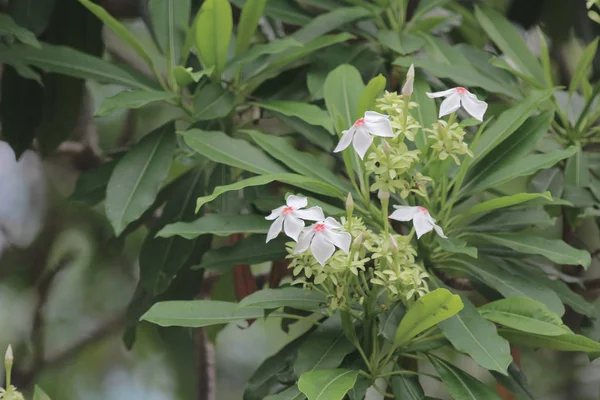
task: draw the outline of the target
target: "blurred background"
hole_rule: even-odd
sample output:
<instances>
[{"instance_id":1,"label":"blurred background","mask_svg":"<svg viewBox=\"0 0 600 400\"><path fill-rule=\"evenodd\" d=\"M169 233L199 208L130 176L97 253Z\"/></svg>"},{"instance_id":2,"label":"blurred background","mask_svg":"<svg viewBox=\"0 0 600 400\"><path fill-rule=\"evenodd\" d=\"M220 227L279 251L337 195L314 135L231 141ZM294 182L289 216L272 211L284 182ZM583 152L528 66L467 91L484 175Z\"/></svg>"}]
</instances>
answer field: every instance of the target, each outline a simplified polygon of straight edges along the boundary
<instances>
[{"instance_id":1,"label":"blurred background","mask_svg":"<svg viewBox=\"0 0 600 400\"><path fill-rule=\"evenodd\" d=\"M13 383L24 390L28 399L33 385L38 384L55 400L137 400L204 399L196 393L208 387L213 399L227 400L241 399L245 382L261 362L310 327L301 323L294 324L288 334L282 331L277 321L257 321L249 327L232 324L220 328L194 331L176 328L163 329L144 323L138 325L128 317L128 308L134 297L139 274L137 258L148 228L140 226L123 240L115 239L94 191L104 188L89 188L85 191L74 190L79 175L97 165L101 154L119 155L119 150L171 118L177 110L159 104L97 118L92 117L102 100L125 88L87 81L82 91L75 127L54 126L70 138L42 160L36 152L29 151L16 163L12 149L4 142L0 142L0 350L12 344L15 355ZM552 41L552 59L567 82L586 43L597 34L597 27L587 20L584 0L552 0L504 1L480 1L495 6L521 27L534 52L540 50L531 29L537 24L543 24ZM600 361L590 363L586 355L522 349L522 367L540 400L570 399L587 400L600 398ZM123 19L139 40L152 45L152 39L143 21L142 0L105 0L100 2L116 17ZM117 59L143 71L141 63L105 28L101 33L107 57ZM233 278L229 272L214 280L213 293L224 299L233 297ZM434 380L423 379L428 395L443 398L447 396ZM463 365L471 373L487 383L493 380L465 358ZM460 13L446 16L454 26L460 25ZM9 1L0 1L0 10L5 11L10 7ZM56 37L77 34L65 28ZM306 5L300 0L288 0L300 8ZM87 22L86 32L95 29L95 22ZM597 241L597 230L592 230L590 240ZM307 14L317 11L311 6L304 8ZM589 273L599 275L598 264ZM2 80L2 96L8 81ZM599 72L597 54L595 70ZM65 4L74 0L59 0Z\"/></svg>"}]
</instances>

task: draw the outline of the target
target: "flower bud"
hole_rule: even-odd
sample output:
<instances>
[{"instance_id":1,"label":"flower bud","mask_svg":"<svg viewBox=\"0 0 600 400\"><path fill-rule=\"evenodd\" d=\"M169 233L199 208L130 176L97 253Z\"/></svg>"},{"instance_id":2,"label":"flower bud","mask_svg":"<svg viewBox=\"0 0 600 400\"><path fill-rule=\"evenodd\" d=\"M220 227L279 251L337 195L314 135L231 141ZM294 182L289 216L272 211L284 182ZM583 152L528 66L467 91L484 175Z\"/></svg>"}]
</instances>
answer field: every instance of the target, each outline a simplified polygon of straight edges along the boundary
<instances>
[{"instance_id":1,"label":"flower bud","mask_svg":"<svg viewBox=\"0 0 600 400\"><path fill-rule=\"evenodd\" d=\"M378 193L378 198L381 200L389 200L390 197L390 193L387 191L379 190Z\"/></svg>"},{"instance_id":2,"label":"flower bud","mask_svg":"<svg viewBox=\"0 0 600 400\"><path fill-rule=\"evenodd\" d=\"M410 97L413 92L414 84L414 79L415 75L414 66L412 63L407 74L407 79L403 87L401 92L403 96L408 97Z\"/></svg>"},{"instance_id":3,"label":"flower bud","mask_svg":"<svg viewBox=\"0 0 600 400\"><path fill-rule=\"evenodd\" d=\"M352 247L356 248L360 247L360 246L364 240L365 236L365 232L361 232L354 240L352 244Z\"/></svg>"},{"instance_id":4,"label":"flower bud","mask_svg":"<svg viewBox=\"0 0 600 400\"><path fill-rule=\"evenodd\" d=\"M396 240L393 235L390 235L389 238L390 243L391 247L391 249L395 252L399 251L398 250L398 245Z\"/></svg>"},{"instance_id":5,"label":"flower bud","mask_svg":"<svg viewBox=\"0 0 600 400\"><path fill-rule=\"evenodd\" d=\"M5 354L5 360L6 362L10 362L12 363L14 359L13 354L13 353L11 345L9 345Z\"/></svg>"},{"instance_id":6,"label":"flower bud","mask_svg":"<svg viewBox=\"0 0 600 400\"><path fill-rule=\"evenodd\" d=\"M386 140L383 140L382 145L383 151L387 154L389 154L392 150L391 146L389 144Z\"/></svg>"},{"instance_id":7,"label":"flower bud","mask_svg":"<svg viewBox=\"0 0 600 400\"><path fill-rule=\"evenodd\" d=\"M354 208L354 202L351 193L348 193L348 194L345 205L347 210L349 214L351 214Z\"/></svg>"}]
</instances>

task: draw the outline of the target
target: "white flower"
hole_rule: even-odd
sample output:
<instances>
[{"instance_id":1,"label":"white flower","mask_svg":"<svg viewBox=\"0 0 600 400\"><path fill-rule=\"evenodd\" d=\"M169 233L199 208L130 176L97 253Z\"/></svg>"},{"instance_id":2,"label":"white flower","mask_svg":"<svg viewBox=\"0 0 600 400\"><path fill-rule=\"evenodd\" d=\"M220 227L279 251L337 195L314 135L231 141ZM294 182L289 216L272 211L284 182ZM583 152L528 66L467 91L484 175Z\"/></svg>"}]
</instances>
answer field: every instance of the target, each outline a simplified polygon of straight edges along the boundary
<instances>
[{"instance_id":1,"label":"white flower","mask_svg":"<svg viewBox=\"0 0 600 400\"><path fill-rule=\"evenodd\" d=\"M458 87L444 91L431 93L426 93L429 98L447 97L441 104L439 112L439 118L452 113L459 109L462 106L467 112L469 114L480 121L483 121L483 117L488 105L485 101L478 100L476 96L463 87Z\"/></svg>"},{"instance_id":2,"label":"white flower","mask_svg":"<svg viewBox=\"0 0 600 400\"><path fill-rule=\"evenodd\" d=\"M418 239L424 234L434 229L440 237L447 238L444 234L442 228L435 224L435 220L426 208L418 206L419 207L401 206L394 206L395 210L388 218L400 221L413 221L414 226Z\"/></svg>"},{"instance_id":3,"label":"white flower","mask_svg":"<svg viewBox=\"0 0 600 400\"><path fill-rule=\"evenodd\" d=\"M291 195L287 198L286 205L273 209L269 216L264 218L268 220L274 220L268 232L266 243L278 236L283 227L286 235L296 241L298 241L298 237L305 225L304 220L318 221L324 219L324 215L322 209L317 206L306 209L301 209L307 206L308 202L307 198Z\"/></svg>"},{"instance_id":4,"label":"white flower","mask_svg":"<svg viewBox=\"0 0 600 400\"><path fill-rule=\"evenodd\" d=\"M349 130L342 131L342 138L333 152L339 152L345 149L352 143L354 148L361 159L363 159L365 154L373 141L372 135L383 137L393 137L392 127L388 116L372 111L366 111L363 118L358 119Z\"/></svg>"},{"instance_id":5,"label":"white flower","mask_svg":"<svg viewBox=\"0 0 600 400\"><path fill-rule=\"evenodd\" d=\"M294 254L302 253L310 247L313 256L322 266L334 254L336 246L345 252L348 253L351 242L351 235L347 232L338 232L344 228L335 219L328 217L303 230L295 249Z\"/></svg>"}]
</instances>

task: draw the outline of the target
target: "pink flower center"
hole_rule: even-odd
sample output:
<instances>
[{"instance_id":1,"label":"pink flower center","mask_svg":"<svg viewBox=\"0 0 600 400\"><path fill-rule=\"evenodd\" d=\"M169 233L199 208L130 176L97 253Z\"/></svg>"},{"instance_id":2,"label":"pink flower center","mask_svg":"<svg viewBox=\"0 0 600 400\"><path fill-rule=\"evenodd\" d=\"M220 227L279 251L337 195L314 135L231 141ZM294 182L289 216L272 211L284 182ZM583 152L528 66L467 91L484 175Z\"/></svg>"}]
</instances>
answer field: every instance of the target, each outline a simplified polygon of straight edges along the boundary
<instances>
[{"instance_id":1,"label":"pink flower center","mask_svg":"<svg viewBox=\"0 0 600 400\"><path fill-rule=\"evenodd\" d=\"M361 119L356 120L354 124L355 127L360 127L364 125L365 123L365 119L363 118L359 118Z\"/></svg>"},{"instance_id":2,"label":"pink flower center","mask_svg":"<svg viewBox=\"0 0 600 400\"><path fill-rule=\"evenodd\" d=\"M321 232L325 230L326 228L324 223L316 223L313 229L316 232Z\"/></svg>"},{"instance_id":3,"label":"pink flower center","mask_svg":"<svg viewBox=\"0 0 600 400\"><path fill-rule=\"evenodd\" d=\"M294 208L290 206L288 206L284 208L282 212L285 215L287 215L293 212L294 210Z\"/></svg>"},{"instance_id":4,"label":"pink flower center","mask_svg":"<svg viewBox=\"0 0 600 400\"><path fill-rule=\"evenodd\" d=\"M428 210L426 208L419 206L417 207L420 212L427 214L428 212Z\"/></svg>"},{"instance_id":5,"label":"pink flower center","mask_svg":"<svg viewBox=\"0 0 600 400\"><path fill-rule=\"evenodd\" d=\"M455 89L458 94L466 94L468 90L463 87L456 87Z\"/></svg>"}]
</instances>

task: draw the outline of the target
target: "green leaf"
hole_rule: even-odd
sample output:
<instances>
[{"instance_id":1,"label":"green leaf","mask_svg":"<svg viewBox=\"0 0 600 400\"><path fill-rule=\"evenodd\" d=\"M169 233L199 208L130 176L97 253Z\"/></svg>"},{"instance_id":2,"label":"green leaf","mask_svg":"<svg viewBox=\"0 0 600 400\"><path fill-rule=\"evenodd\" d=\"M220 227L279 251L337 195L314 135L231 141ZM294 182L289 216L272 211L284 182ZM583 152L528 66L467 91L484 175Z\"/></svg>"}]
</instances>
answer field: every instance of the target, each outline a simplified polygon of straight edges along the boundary
<instances>
[{"instance_id":1,"label":"green leaf","mask_svg":"<svg viewBox=\"0 0 600 400\"><path fill-rule=\"evenodd\" d=\"M105 9L89 0L77 0L91 12L116 34L120 39L131 47L153 70L156 74L156 72L152 58L142 45L129 30L116 19L109 14Z\"/></svg>"},{"instance_id":2,"label":"green leaf","mask_svg":"<svg viewBox=\"0 0 600 400\"><path fill-rule=\"evenodd\" d=\"M198 89L194 95L193 106L194 104L194 113L193 118L198 121L211 120L227 116L235 107L235 95L231 92L224 89L218 84L210 83Z\"/></svg>"},{"instance_id":3,"label":"green leaf","mask_svg":"<svg viewBox=\"0 0 600 400\"><path fill-rule=\"evenodd\" d=\"M219 236L227 236L236 233L267 233L271 222L266 220L262 216L250 214L229 215L225 214L211 214L197 219L191 222L178 222L167 225L157 233L157 237L170 237L176 235L183 237L187 239L192 239L205 234L213 234Z\"/></svg>"},{"instance_id":4,"label":"green leaf","mask_svg":"<svg viewBox=\"0 0 600 400\"><path fill-rule=\"evenodd\" d=\"M324 86L324 96L327 109L333 121L337 131L339 132L350 127L359 116L358 111L358 107L360 99L365 87L360 74L356 68L348 64L344 64L331 71L327 76Z\"/></svg>"},{"instance_id":5,"label":"green leaf","mask_svg":"<svg viewBox=\"0 0 600 400\"><path fill-rule=\"evenodd\" d=\"M327 299L322 294L315 291L309 291L302 288L294 287L286 287L282 288L268 288L260 290L251 294L240 301L238 308L258 308L267 310L271 309L275 309L283 307L288 307L300 310L313 311L318 311L327 303Z\"/></svg>"},{"instance_id":6,"label":"green leaf","mask_svg":"<svg viewBox=\"0 0 600 400\"><path fill-rule=\"evenodd\" d=\"M42 44L41 49L36 49L30 46L16 45L9 47L0 45L0 61L12 65L31 65L50 73L58 73L80 78L93 80L103 83L112 83L139 89L151 89L157 87L156 83L139 73L121 67L97 57L92 56L69 47L55 46L48 44Z\"/></svg>"},{"instance_id":7,"label":"green leaf","mask_svg":"<svg viewBox=\"0 0 600 400\"><path fill-rule=\"evenodd\" d=\"M252 265L270 261L276 261L284 259L288 254L284 244L290 240L287 238L277 238L265 244L265 235L253 235L243 239L230 246L226 246L213 250L207 251L203 256L200 264L191 269L204 269L217 270L222 272L231 267L238 264L248 264Z\"/></svg>"},{"instance_id":8,"label":"green leaf","mask_svg":"<svg viewBox=\"0 0 600 400\"><path fill-rule=\"evenodd\" d=\"M35 385L34 393L33 396L33 400L51 400L49 396L37 385Z\"/></svg>"},{"instance_id":9,"label":"green leaf","mask_svg":"<svg viewBox=\"0 0 600 400\"><path fill-rule=\"evenodd\" d=\"M352 189L350 185L343 181L336 175L324 166L311 154L297 150L285 139L264 134L257 131L248 131L253 140L270 155L284 164L292 170L300 174L320 180L327 183L343 192L350 192Z\"/></svg>"},{"instance_id":10,"label":"green leaf","mask_svg":"<svg viewBox=\"0 0 600 400\"><path fill-rule=\"evenodd\" d=\"M335 370L315 371L311 371L304 374L299 378L298 385L299 389L307 396L308 400L342 400L345 395L354 385L358 376L358 370L334 369Z\"/></svg>"},{"instance_id":11,"label":"green leaf","mask_svg":"<svg viewBox=\"0 0 600 400\"><path fill-rule=\"evenodd\" d=\"M422 48L424 44L424 41L421 37L407 33L382 30L377 32L377 38L379 43L387 47L396 53L402 55L406 55L414 52Z\"/></svg>"},{"instance_id":12,"label":"green leaf","mask_svg":"<svg viewBox=\"0 0 600 400\"><path fill-rule=\"evenodd\" d=\"M564 314L564 307L558 295L545 284L542 284L539 278L530 277L514 274L498 267L487 259L480 257L476 260L461 259L462 265L466 267L467 271L488 286L502 294L505 298L516 297L528 297L543 303L552 311L559 315Z\"/></svg>"},{"instance_id":13,"label":"green leaf","mask_svg":"<svg viewBox=\"0 0 600 400\"><path fill-rule=\"evenodd\" d=\"M14 20L18 25L32 31L37 36L41 34L47 29L55 7L55 0L22 0L18 1L10 1L8 4L10 14Z\"/></svg>"},{"instance_id":14,"label":"green leaf","mask_svg":"<svg viewBox=\"0 0 600 400\"><path fill-rule=\"evenodd\" d=\"M384 312L377 314L379 322L379 331L384 337L390 341L393 341L395 333L402 319L406 313L406 308L402 302L398 301L393 303L392 307Z\"/></svg>"},{"instance_id":15,"label":"green leaf","mask_svg":"<svg viewBox=\"0 0 600 400\"><path fill-rule=\"evenodd\" d=\"M336 197L343 198L345 194L330 185L316 179L295 174L287 173L283 174L270 174L258 176L242 180L229 185L216 187L211 195L198 198L196 206L197 211L205 204L213 200L222 194L231 191L253 186L262 186L274 181L278 181L302 188L317 193L332 197Z\"/></svg>"},{"instance_id":16,"label":"green leaf","mask_svg":"<svg viewBox=\"0 0 600 400\"><path fill-rule=\"evenodd\" d=\"M572 333L568 327L564 325L560 317L548 309L544 304L530 298L516 297L512 297L491 302L478 308L479 312L487 319L506 327L526 332L548 336L554 336Z\"/></svg>"},{"instance_id":17,"label":"green leaf","mask_svg":"<svg viewBox=\"0 0 600 400\"><path fill-rule=\"evenodd\" d=\"M40 44L33 33L26 29L18 25L9 15L5 14L0 14L0 35L5 36L13 37L17 40L24 44L38 48L41 48Z\"/></svg>"},{"instance_id":18,"label":"green leaf","mask_svg":"<svg viewBox=\"0 0 600 400\"><path fill-rule=\"evenodd\" d=\"M407 312L397 329L394 338L394 347L398 347L405 344L417 335L443 321L453 316L463 308L463 304L459 296L453 294L446 289L439 288L419 298Z\"/></svg>"},{"instance_id":19,"label":"green leaf","mask_svg":"<svg viewBox=\"0 0 600 400\"><path fill-rule=\"evenodd\" d=\"M485 131L473 150L474 156L472 168L489 153L501 144L523 125L532 112L552 95L552 90L534 91L527 97L516 105L502 113ZM502 155L510 155L514 151L519 151L526 154L547 131L547 129L553 116L551 111L548 111L539 116L530 119L521 132L515 134L515 140L507 143L506 149L495 158L501 158ZM533 139L533 143L526 146L525 151L521 150L520 142L527 140L530 135ZM487 166L490 163L483 163Z\"/></svg>"},{"instance_id":20,"label":"green leaf","mask_svg":"<svg viewBox=\"0 0 600 400\"><path fill-rule=\"evenodd\" d=\"M430 361L438 373L450 395L452 399L461 400L502 400L495 391L464 371L439 358L433 356L429 356Z\"/></svg>"},{"instance_id":21,"label":"green leaf","mask_svg":"<svg viewBox=\"0 0 600 400\"><path fill-rule=\"evenodd\" d=\"M213 75L214 67L203 69L200 71L193 72L191 67L187 68L180 66L176 66L173 70L173 75L177 84L181 87L183 87L195 82L199 82L202 77Z\"/></svg>"},{"instance_id":22,"label":"green leaf","mask_svg":"<svg viewBox=\"0 0 600 400\"><path fill-rule=\"evenodd\" d=\"M107 217L111 223L117 236L121 234L128 224L138 219L154 201L162 183L166 178L176 144L173 123L168 123L144 137L119 161L112 174L107 187L105 207Z\"/></svg>"},{"instance_id":23,"label":"green leaf","mask_svg":"<svg viewBox=\"0 0 600 400\"><path fill-rule=\"evenodd\" d=\"M426 148L427 133L422 130L432 125L437 119L437 108L433 99L431 99L425 94L432 91L421 71L416 71L414 86L414 91L411 97L414 101L418 103L420 106L412 110L413 117L420 123L421 127L415 138L415 142L418 148L422 151Z\"/></svg>"},{"instance_id":24,"label":"green leaf","mask_svg":"<svg viewBox=\"0 0 600 400\"><path fill-rule=\"evenodd\" d=\"M418 376L403 374L395 375L391 378L392 391L396 399L409 400L425 400L425 396L424 391L419 381Z\"/></svg>"},{"instance_id":25,"label":"green leaf","mask_svg":"<svg viewBox=\"0 0 600 400\"><path fill-rule=\"evenodd\" d=\"M310 124L320 126L333 133L333 129L331 121L326 111L323 110L318 106L301 102L280 100L265 100L263 101L252 103L260 107L292 117L297 117Z\"/></svg>"},{"instance_id":26,"label":"green leaf","mask_svg":"<svg viewBox=\"0 0 600 400\"><path fill-rule=\"evenodd\" d=\"M456 238L450 238L446 239L438 240L442 248L447 251L453 253L465 254L473 258L477 258L478 254L477 253L477 248L468 246L466 241Z\"/></svg>"},{"instance_id":27,"label":"green leaf","mask_svg":"<svg viewBox=\"0 0 600 400\"><path fill-rule=\"evenodd\" d=\"M360 7L339 7L330 12L322 14L318 16L290 36L302 43L307 43L320 37L325 34L343 27L344 26L360 19L368 17L370 13L366 8Z\"/></svg>"},{"instance_id":28,"label":"green leaf","mask_svg":"<svg viewBox=\"0 0 600 400\"><path fill-rule=\"evenodd\" d=\"M578 61L577 66L570 83L568 91L571 96L581 85L584 80L592 71L592 63L597 53L599 38L597 38L588 45Z\"/></svg>"},{"instance_id":29,"label":"green leaf","mask_svg":"<svg viewBox=\"0 0 600 400\"><path fill-rule=\"evenodd\" d=\"M113 172L120 159L121 158L117 158L92 169L84 171L78 178L73 192L70 197L71 200L76 201L83 202L91 206L95 205L104 200L106 193L106 188Z\"/></svg>"},{"instance_id":30,"label":"green leaf","mask_svg":"<svg viewBox=\"0 0 600 400\"><path fill-rule=\"evenodd\" d=\"M300 119L295 117L289 117L279 113L273 112L274 116L279 120L293 132L296 132L301 135L314 145L330 153L334 146L334 137L325 129L318 126L311 125Z\"/></svg>"},{"instance_id":31,"label":"green leaf","mask_svg":"<svg viewBox=\"0 0 600 400\"><path fill-rule=\"evenodd\" d=\"M235 55L238 56L246 52L254 35L258 25L259 20L263 13L268 0L247 0L242 8L242 9L237 29L236 44Z\"/></svg>"},{"instance_id":32,"label":"green leaf","mask_svg":"<svg viewBox=\"0 0 600 400\"><path fill-rule=\"evenodd\" d=\"M140 108L152 102L172 100L178 97L178 95L174 93L155 91L134 90L132 91L122 91L113 96L104 99L101 104L95 115L97 117L105 116L119 109L135 109Z\"/></svg>"},{"instance_id":33,"label":"green leaf","mask_svg":"<svg viewBox=\"0 0 600 400\"><path fill-rule=\"evenodd\" d=\"M265 400L302 400L306 398L300 391L296 384L276 394L265 397Z\"/></svg>"},{"instance_id":34,"label":"green leaf","mask_svg":"<svg viewBox=\"0 0 600 400\"><path fill-rule=\"evenodd\" d=\"M227 67L230 68L236 66L242 66L258 59L262 56L281 53L295 47L301 47L304 45L291 37L287 37L282 39L275 39L265 44L259 44L253 45L251 49L237 56L228 62Z\"/></svg>"},{"instance_id":35,"label":"green leaf","mask_svg":"<svg viewBox=\"0 0 600 400\"><path fill-rule=\"evenodd\" d=\"M552 201L552 197L549 191L542 193L519 193L514 195L504 196L489 200L476 205L467 210L467 212L461 214L461 217L464 217L480 213L486 213L491 211L524 203L537 198L543 198Z\"/></svg>"},{"instance_id":36,"label":"green leaf","mask_svg":"<svg viewBox=\"0 0 600 400\"><path fill-rule=\"evenodd\" d=\"M181 56L186 38L186 34L190 23L191 0L148 0L148 6L153 32L159 47L166 56L167 60L168 75L171 76L174 67L181 62L185 63Z\"/></svg>"},{"instance_id":37,"label":"green leaf","mask_svg":"<svg viewBox=\"0 0 600 400\"><path fill-rule=\"evenodd\" d=\"M515 63L520 71L529 75L536 79L536 81L543 84L545 81L543 69L535 56L529 49L519 33L509 21L499 13L491 9L482 9L475 7L475 16L487 34L502 51L507 56Z\"/></svg>"},{"instance_id":38,"label":"green leaf","mask_svg":"<svg viewBox=\"0 0 600 400\"><path fill-rule=\"evenodd\" d=\"M495 325L483 318L474 306L467 299L463 299L464 308L455 315L448 319L439 323L439 326L445 336L452 344L455 349L472 357L475 362L485 369L497 371L505 375L507 374L507 369L512 360L509 343L498 335Z\"/></svg>"},{"instance_id":39,"label":"green leaf","mask_svg":"<svg viewBox=\"0 0 600 400\"><path fill-rule=\"evenodd\" d=\"M591 263L591 257L588 251L576 249L567 244L561 240L552 240L529 234L509 232L511 233L478 234L478 237L488 242L507 247L519 252L527 254L534 254L541 255L561 265L581 265L587 269Z\"/></svg>"},{"instance_id":40,"label":"green leaf","mask_svg":"<svg viewBox=\"0 0 600 400\"><path fill-rule=\"evenodd\" d=\"M552 167L558 162L575 154L578 148L574 146L567 149L554 151L543 154L530 155L501 168L495 169L484 175L479 179L475 179L468 182L460 192L466 194L480 192L484 190L507 182L518 177L531 175L541 169Z\"/></svg>"},{"instance_id":41,"label":"green leaf","mask_svg":"<svg viewBox=\"0 0 600 400\"><path fill-rule=\"evenodd\" d=\"M264 317L264 310L260 309L237 309L237 304L232 302L205 300L195 300L193 301L166 301L155 303L140 319L165 327L172 326L177 326L197 328L214 325L225 324L231 322L260 318ZM279 314L272 313L271 316L279 316Z\"/></svg>"},{"instance_id":42,"label":"green leaf","mask_svg":"<svg viewBox=\"0 0 600 400\"><path fill-rule=\"evenodd\" d=\"M258 174L280 174L288 171L265 153L244 140L232 138L224 133L216 131L206 131L198 129L192 129L182 133L185 142L189 147L213 161L224 164Z\"/></svg>"},{"instance_id":43,"label":"green leaf","mask_svg":"<svg viewBox=\"0 0 600 400\"><path fill-rule=\"evenodd\" d=\"M363 115L366 111L374 109L376 104L376 99L381 95L384 90L386 86L386 80L384 76L380 74L369 81L359 99L357 111L358 115Z\"/></svg>"},{"instance_id":44,"label":"green leaf","mask_svg":"<svg viewBox=\"0 0 600 400\"><path fill-rule=\"evenodd\" d=\"M230 4L227 0L205 0L198 13L196 24L196 45L200 59L205 68L209 68L214 66L215 71L213 76L218 80L224 70L227 60L229 46L233 28L232 12Z\"/></svg>"},{"instance_id":45,"label":"green leaf","mask_svg":"<svg viewBox=\"0 0 600 400\"><path fill-rule=\"evenodd\" d=\"M549 336L539 335L508 329L500 331L501 335L514 344L521 346L536 348L547 348L562 351L577 351L591 353L595 353L600 352L600 343L592 340L584 336L575 334L567 334L556 336Z\"/></svg>"},{"instance_id":46,"label":"green leaf","mask_svg":"<svg viewBox=\"0 0 600 400\"><path fill-rule=\"evenodd\" d=\"M580 148L578 148L574 155L567 160L566 166L564 174L566 184L577 187L585 187L590 185L592 178L589 169L587 158L587 154Z\"/></svg>"},{"instance_id":47,"label":"green leaf","mask_svg":"<svg viewBox=\"0 0 600 400\"><path fill-rule=\"evenodd\" d=\"M335 316L329 318L313 331L300 346L294 366L294 372L298 376L310 371L322 370L330 370L338 367L346 356L355 350L354 345L347 340L342 330L340 318Z\"/></svg>"},{"instance_id":48,"label":"green leaf","mask_svg":"<svg viewBox=\"0 0 600 400\"><path fill-rule=\"evenodd\" d=\"M535 397L528 383L525 375L519 367L513 361L508 369L508 376L500 374L494 371L490 371L498 383L515 394L516 394L519 399L528 400L535 400Z\"/></svg>"},{"instance_id":49,"label":"green leaf","mask_svg":"<svg viewBox=\"0 0 600 400\"><path fill-rule=\"evenodd\" d=\"M536 207L528 207L516 209L504 210L493 212L474 222L465 225L465 230L476 231L491 231L520 230L534 226L541 228L547 228L555 225L557 218L551 218L541 205Z\"/></svg>"}]
</instances>

